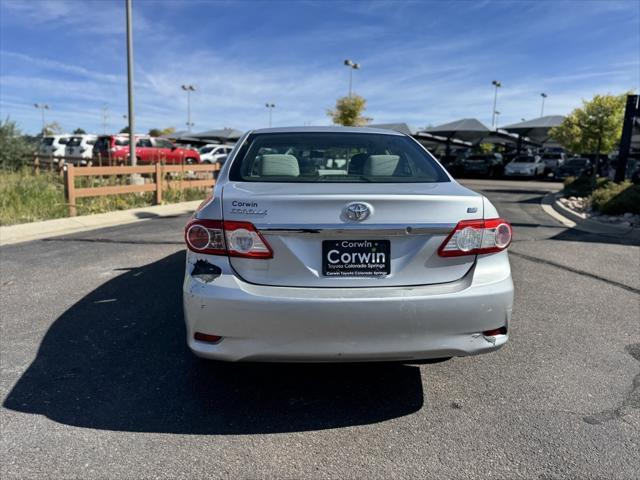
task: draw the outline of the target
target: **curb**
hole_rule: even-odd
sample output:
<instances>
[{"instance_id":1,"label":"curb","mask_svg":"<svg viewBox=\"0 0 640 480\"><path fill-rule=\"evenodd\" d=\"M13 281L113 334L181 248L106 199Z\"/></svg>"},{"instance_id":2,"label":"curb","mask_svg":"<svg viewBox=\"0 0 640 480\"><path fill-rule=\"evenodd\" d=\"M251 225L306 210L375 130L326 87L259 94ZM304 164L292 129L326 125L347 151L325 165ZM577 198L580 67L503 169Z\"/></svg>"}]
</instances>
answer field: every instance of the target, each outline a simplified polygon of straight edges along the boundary
<instances>
[{"instance_id":1,"label":"curb","mask_svg":"<svg viewBox=\"0 0 640 480\"><path fill-rule=\"evenodd\" d=\"M548 193L542 198L541 205L545 212L569 228L574 228L581 231L598 234L613 236L622 236L636 238L640 240L640 229L603 223L584 217L568 208L559 202L558 199L561 195L560 193Z\"/></svg>"},{"instance_id":2,"label":"curb","mask_svg":"<svg viewBox=\"0 0 640 480\"><path fill-rule=\"evenodd\" d=\"M0 246L9 245L58 236L94 230L107 227L122 225L159 218L192 213L202 202L201 200L171 204L146 207L89 215L56 219L8 226L0 226Z\"/></svg>"}]
</instances>

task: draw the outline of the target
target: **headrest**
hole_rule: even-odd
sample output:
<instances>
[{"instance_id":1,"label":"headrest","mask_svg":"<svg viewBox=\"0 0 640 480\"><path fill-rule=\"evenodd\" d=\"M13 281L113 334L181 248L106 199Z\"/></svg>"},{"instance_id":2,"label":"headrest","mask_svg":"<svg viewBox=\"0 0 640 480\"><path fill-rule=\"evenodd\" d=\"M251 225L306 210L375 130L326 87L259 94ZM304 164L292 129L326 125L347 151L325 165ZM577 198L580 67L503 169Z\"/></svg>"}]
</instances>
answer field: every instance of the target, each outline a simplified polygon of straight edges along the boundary
<instances>
[{"instance_id":1,"label":"headrest","mask_svg":"<svg viewBox=\"0 0 640 480\"><path fill-rule=\"evenodd\" d=\"M300 175L300 171L298 161L294 156L286 154L266 154L261 156L260 169L260 176L294 176L296 177Z\"/></svg>"},{"instance_id":2,"label":"headrest","mask_svg":"<svg viewBox=\"0 0 640 480\"><path fill-rule=\"evenodd\" d=\"M363 170L363 175L368 176L393 176L398 165L400 157L397 155L370 155L365 162Z\"/></svg>"}]
</instances>

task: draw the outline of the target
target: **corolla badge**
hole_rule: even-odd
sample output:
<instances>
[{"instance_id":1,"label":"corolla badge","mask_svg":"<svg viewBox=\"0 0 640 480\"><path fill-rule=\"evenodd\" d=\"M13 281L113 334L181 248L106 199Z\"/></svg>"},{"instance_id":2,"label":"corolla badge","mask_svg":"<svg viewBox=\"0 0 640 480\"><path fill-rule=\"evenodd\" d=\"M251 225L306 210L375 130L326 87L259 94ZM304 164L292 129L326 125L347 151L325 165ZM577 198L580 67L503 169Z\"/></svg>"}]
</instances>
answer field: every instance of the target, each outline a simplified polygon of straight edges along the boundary
<instances>
[{"instance_id":1,"label":"corolla badge","mask_svg":"<svg viewBox=\"0 0 640 480\"><path fill-rule=\"evenodd\" d=\"M359 202L355 202L347 205L344 209L344 213L347 218L354 221L363 221L371 215L372 209L369 205L364 203Z\"/></svg>"}]
</instances>

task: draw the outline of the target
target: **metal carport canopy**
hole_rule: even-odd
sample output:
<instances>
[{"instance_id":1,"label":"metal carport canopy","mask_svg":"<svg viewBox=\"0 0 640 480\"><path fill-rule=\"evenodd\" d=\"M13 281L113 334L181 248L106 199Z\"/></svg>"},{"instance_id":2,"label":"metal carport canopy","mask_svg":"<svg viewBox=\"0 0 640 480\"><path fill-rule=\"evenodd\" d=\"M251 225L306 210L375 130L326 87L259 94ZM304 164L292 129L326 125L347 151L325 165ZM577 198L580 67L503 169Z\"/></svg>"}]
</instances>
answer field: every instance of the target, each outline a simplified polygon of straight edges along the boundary
<instances>
[{"instance_id":1,"label":"metal carport canopy","mask_svg":"<svg viewBox=\"0 0 640 480\"><path fill-rule=\"evenodd\" d=\"M533 146L540 146L540 143L535 142L527 137L521 136L520 138L517 134L511 133L502 129L498 129L498 130L490 132L487 136L482 139L482 143L487 143L505 145L517 146L520 140L521 144Z\"/></svg>"},{"instance_id":2,"label":"metal carport canopy","mask_svg":"<svg viewBox=\"0 0 640 480\"><path fill-rule=\"evenodd\" d=\"M428 128L421 131L430 134L446 138L450 140L455 139L473 143L477 143L484 138L492 131L478 120L474 118L466 118L434 127Z\"/></svg>"},{"instance_id":3,"label":"metal carport canopy","mask_svg":"<svg viewBox=\"0 0 640 480\"><path fill-rule=\"evenodd\" d=\"M449 144L453 146L466 147L471 147L472 143L456 139L448 139L444 137L425 132L417 132L412 136L421 143L424 144L444 145Z\"/></svg>"},{"instance_id":4,"label":"metal carport canopy","mask_svg":"<svg viewBox=\"0 0 640 480\"><path fill-rule=\"evenodd\" d=\"M189 137L202 141L209 140L218 140L223 141L234 142L238 140L244 133L236 129L228 128L223 129L211 130L195 133L189 134Z\"/></svg>"},{"instance_id":5,"label":"metal carport canopy","mask_svg":"<svg viewBox=\"0 0 640 480\"><path fill-rule=\"evenodd\" d=\"M407 135L413 135L416 133L416 129L412 127L405 123L389 123L385 124L370 124L366 126L368 127L391 130L406 134Z\"/></svg>"},{"instance_id":6,"label":"metal carport canopy","mask_svg":"<svg viewBox=\"0 0 640 480\"><path fill-rule=\"evenodd\" d=\"M553 115L551 116L546 116L502 127L503 130L523 136L525 136L536 142L543 143L549 139L549 130L561 124L565 117L560 115Z\"/></svg>"}]
</instances>

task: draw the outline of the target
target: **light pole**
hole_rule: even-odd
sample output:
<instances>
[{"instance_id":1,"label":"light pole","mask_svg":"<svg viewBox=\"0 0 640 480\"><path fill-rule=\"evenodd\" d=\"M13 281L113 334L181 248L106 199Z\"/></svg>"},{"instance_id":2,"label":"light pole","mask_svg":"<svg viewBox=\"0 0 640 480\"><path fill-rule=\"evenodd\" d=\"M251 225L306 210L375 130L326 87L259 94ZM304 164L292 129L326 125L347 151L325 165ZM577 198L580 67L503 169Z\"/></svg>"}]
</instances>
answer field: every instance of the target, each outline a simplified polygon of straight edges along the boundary
<instances>
[{"instance_id":1,"label":"light pole","mask_svg":"<svg viewBox=\"0 0 640 480\"><path fill-rule=\"evenodd\" d=\"M135 131L134 98L133 44L132 23L132 9L131 0L126 0L126 33L127 55L127 75L128 97L128 115L129 137L129 155L130 165L134 166L137 165ZM139 178L132 175L132 180L136 183L140 182Z\"/></svg>"},{"instance_id":2,"label":"light pole","mask_svg":"<svg viewBox=\"0 0 640 480\"><path fill-rule=\"evenodd\" d=\"M35 102L34 107L40 109L42 114L42 135L44 138L45 134L45 110L50 110L50 106L46 104L40 104L36 103Z\"/></svg>"},{"instance_id":3,"label":"light pole","mask_svg":"<svg viewBox=\"0 0 640 480\"><path fill-rule=\"evenodd\" d=\"M496 107L498 103L498 89L503 85L497 80L495 80L490 83L495 87L496 87L494 92L493 95L493 115L491 118L491 128L495 130L496 126Z\"/></svg>"},{"instance_id":4,"label":"light pole","mask_svg":"<svg viewBox=\"0 0 640 480\"><path fill-rule=\"evenodd\" d=\"M543 117L544 115L544 109L545 99L546 99L548 95L544 92L540 94L540 95L542 99L541 106L541 110L540 117Z\"/></svg>"},{"instance_id":5,"label":"light pole","mask_svg":"<svg viewBox=\"0 0 640 480\"><path fill-rule=\"evenodd\" d=\"M102 116L103 130L103 134L106 134L107 132L108 121L109 117L108 112L108 108L106 104L102 106Z\"/></svg>"},{"instance_id":6,"label":"light pole","mask_svg":"<svg viewBox=\"0 0 640 480\"><path fill-rule=\"evenodd\" d=\"M344 65L348 67L349 67L350 76L349 79L349 98L351 98L352 94L352 86L353 70L357 70L361 67L359 63L356 63L349 59L345 59L347 60L344 60Z\"/></svg>"},{"instance_id":7,"label":"light pole","mask_svg":"<svg viewBox=\"0 0 640 480\"><path fill-rule=\"evenodd\" d=\"M497 131L499 120L499 118L498 118L501 113L501 112L496 110L494 111L495 119L495 128Z\"/></svg>"},{"instance_id":8,"label":"light pole","mask_svg":"<svg viewBox=\"0 0 640 480\"><path fill-rule=\"evenodd\" d=\"M190 96L191 92L195 92L197 88L193 85L182 85L181 88L185 91L187 92L187 122L186 124L189 132L191 132L191 128L194 124L191 122L190 103Z\"/></svg>"},{"instance_id":9,"label":"light pole","mask_svg":"<svg viewBox=\"0 0 640 480\"><path fill-rule=\"evenodd\" d=\"M265 105L268 110L269 116L269 122L268 124L270 128L272 125L272 109L275 108L276 105L273 103L266 103Z\"/></svg>"}]
</instances>

